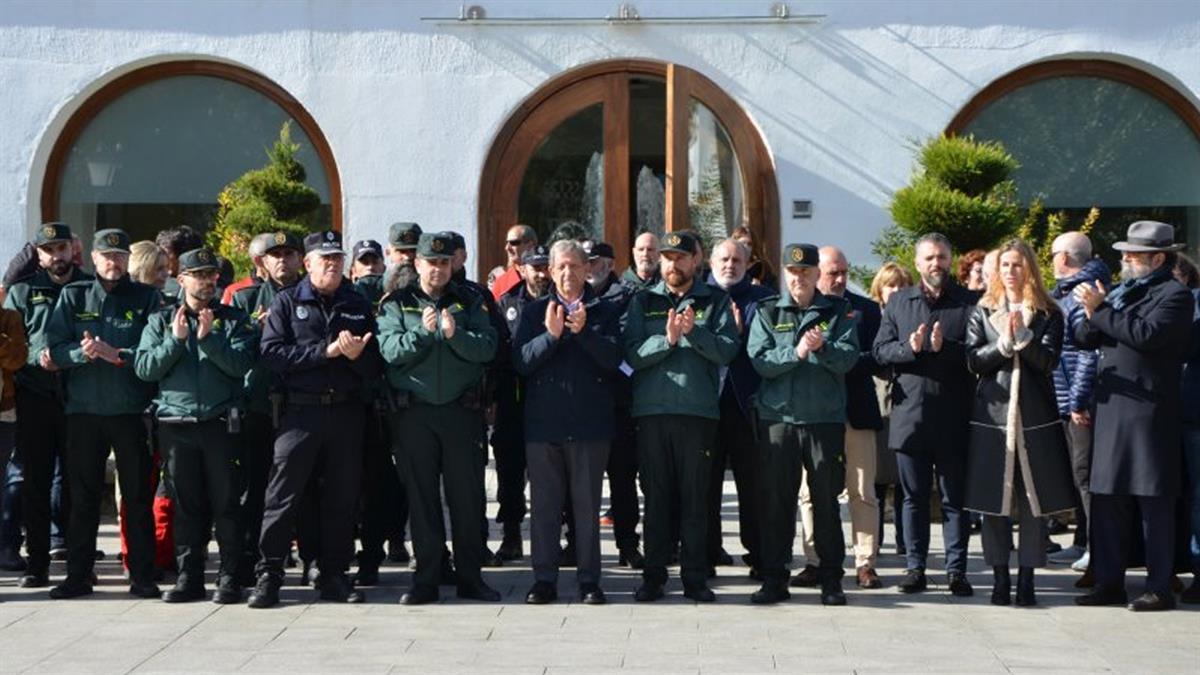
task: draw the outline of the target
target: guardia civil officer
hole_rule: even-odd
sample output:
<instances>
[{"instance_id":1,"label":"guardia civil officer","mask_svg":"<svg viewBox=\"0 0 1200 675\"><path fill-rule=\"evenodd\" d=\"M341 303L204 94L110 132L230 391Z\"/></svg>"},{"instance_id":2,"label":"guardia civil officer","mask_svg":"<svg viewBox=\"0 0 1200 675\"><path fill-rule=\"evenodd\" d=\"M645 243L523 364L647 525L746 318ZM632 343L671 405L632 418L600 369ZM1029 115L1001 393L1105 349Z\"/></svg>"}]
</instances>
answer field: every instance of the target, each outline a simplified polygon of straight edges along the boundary
<instances>
[{"instance_id":1,"label":"guardia civil officer","mask_svg":"<svg viewBox=\"0 0 1200 675\"><path fill-rule=\"evenodd\" d=\"M124 505L131 595L156 599L161 593L153 580L154 538L151 480L152 461L143 416L155 389L137 378L132 365L134 350L149 319L163 304L156 288L130 280L127 272L130 242L127 233L116 228L96 231L91 258L97 274L95 280L71 282L62 290L46 330L51 362L68 373L66 390L67 442L66 469L71 492L67 579L49 593L53 599L67 599L92 593L95 547L106 462L110 449L114 452Z\"/></svg>"},{"instance_id":2,"label":"guardia civil officer","mask_svg":"<svg viewBox=\"0 0 1200 675\"><path fill-rule=\"evenodd\" d=\"M49 584L51 508L51 490L56 461L65 465L66 428L61 374L50 357L46 333L46 325L63 287L70 283L92 278L72 263L71 230L65 223L47 223L39 228L33 241L38 267L37 272L10 285L3 306L21 313L28 342L27 363L15 374L17 415L16 430L16 452L23 463L24 479L21 508L26 540L27 568L17 585L26 588L43 587ZM63 510L69 512L69 487L63 486Z\"/></svg>"},{"instance_id":3,"label":"guardia civil officer","mask_svg":"<svg viewBox=\"0 0 1200 675\"><path fill-rule=\"evenodd\" d=\"M700 262L700 244L690 232L671 232L662 239L661 282L634 296L629 306L623 339L626 361L634 369L632 416L636 419L641 473L646 504L644 528L646 543L643 583L634 597L639 601L652 601L663 597L672 542L672 512L679 513L680 564L685 597L702 602L715 601L715 595L707 585L707 493L719 413L719 370L733 361L739 347L738 333L728 294L695 278Z\"/></svg>"},{"instance_id":4,"label":"guardia civil officer","mask_svg":"<svg viewBox=\"0 0 1200 675\"><path fill-rule=\"evenodd\" d=\"M802 479L805 474L814 512L814 540L820 563L821 600L824 605L843 605L846 601L841 585L845 547L837 498L845 484L844 440L847 396L844 375L853 368L859 357L856 323L850 303L839 297L822 294L817 288L819 256L817 247L809 244L790 244L784 249L785 291L780 295L760 301L751 323L747 352L754 368L762 378L757 398L761 490L759 504L762 511L760 552L764 584L751 598L755 604L771 604L788 598L788 561L795 532L796 506Z\"/></svg>"},{"instance_id":5,"label":"guardia civil officer","mask_svg":"<svg viewBox=\"0 0 1200 675\"><path fill-rule=\"evenodd\" d=\"M411 589L401 597L401 604L424 604L438 600L438 585L446 555L441 493L443 488L452 526L458 597L496 602L501 596L485 584L480 572L485 544L479 518L484 508L484 464L480 460L483 417L481 385L485 365L494 358L498 337L482 307L483 297L451 281L451 257L456 249L454 239L446 233L423 233L419 240L416 263L418 282L386 296L379 309L380 349L387 366L386 374L398 406L390 425L396 459L409 498L411 529L416 565Z\"/></svg>"},{"instance_id":6,"label":"guardia civil officer","mask_svg":"<svg viewBox=\"0 0 1200 675\"><path fill-rule=\"evenodd\" d=\"M214 526L221 559L213 601L224 605L242 600L236 574L241 552L241 523L238 516L240 437L244 377L256 357L257 334L245 312L219 303L216 292L217 258L210 250L201 248L180 255L178 280L182 293L178 306L154 313L142 334L135 358L135 370L140 379L158 383L157 405L158 441L165 455L167 488L174 501L175 547L179 573L174 587L162 595L165 602L187 602L205 598L204 567L209 538Z\"/></svg>"},{"instance_id":7,"label":"guardia civil officer","mask_svg":"<svg viewBox=\"0 0 1200 675\"><path fill-rule=\"evenodd\" d=\"M362 478L361 438L365 422L363 387L382 367L373 335L375 324L370 305L342 275L345 260L340 233L328 230L306 236L304 265L308 273L300 282L280 292L272 304L260 340L261 362L281 377L286 405L280 421L264 509L258 582L248 601L251 607L269 607L277 604L297 512L297 502L314 474L324 480L319 506L320 534L320 598L338 602L363 602L365 595L354 589L346 572L353 553L353 523Z\"/></svg>"}]
</instances>

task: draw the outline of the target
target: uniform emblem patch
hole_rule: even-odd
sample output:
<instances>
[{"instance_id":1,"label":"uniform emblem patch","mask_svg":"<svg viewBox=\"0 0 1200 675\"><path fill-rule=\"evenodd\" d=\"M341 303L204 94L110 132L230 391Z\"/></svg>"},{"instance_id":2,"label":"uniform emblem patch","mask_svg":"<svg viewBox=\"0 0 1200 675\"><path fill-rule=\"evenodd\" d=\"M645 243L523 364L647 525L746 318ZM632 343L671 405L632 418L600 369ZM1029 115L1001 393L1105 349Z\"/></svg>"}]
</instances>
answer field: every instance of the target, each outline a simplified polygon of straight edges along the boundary
<instances>
[{"instance_id":1,"label":"uniform emblem patch","mask_svg":"<svg viewBox=\"0 0 1200 675\"><path fill-rule=\"evenodd\" d=\"M113 246L117 246L120 242L120 237L115 233L111 233L106 236L106 241L108 245Z\"/></svg>"},{"instance_id":2,"label":"uniform emblem patch","mask_svg":"<svg viewBox=\"0 0 1200 675\"><path fill-rule=\"evenodd\" d=\"M309 316L309 311L306 306L301 305L296 307L295 313L297 318L301 320L306 320Z\"/></svg>"},{"instance_id":3,"label":"uniform emblem patch","mask_svg":"<svg viewBox=\"0 0 1200 675\"><path fill-rule=\"evenodd\" d=\"M51 239L55 237L56 231L53 226L47 226L43 228L43 234L47 239Z\"/></svg>"},{"instance_id":4,"label":"uniform emblem patch","mask_svg":"<svg viewBox=\"0 0 1200 675\"><path fill-rule=\"evenodd\" d=\"M506 312L506 319L509 321L515 321L517 317L517 309L514 307L509 307Z\"/></svg>"},{"instance_id":5,"label":"uniform emblem patch","mask_svg":"<svg viewBox=\"0 0 1200 675\"><path fill-rule=\"evenodd\" d=\"M792 262L799 263L803 261L803 250L799 248L793 248L791 252L791 258Z\"/></svg>"},{"instance_id":6,"label":"uniform emblem patch","mask_svg":"<svg viewBox=\"0 0 1200 675\"><path fill-rule=\"evenodd\" d=\"M434 239L431 243L431 247L433 251L437 252L441 252L443 249L443 242L438 239Z\"/></svg>"},{"instance_id":7,"label":"uniform emblem patch","mask_svg":"<svg viewBox=\"0 0 1200 675\"><path fill-rule=\"evenodd\" d=\"M274 234L274 241L276 245L284 245L287 239L285 234L281 232Z\"/></svg>"}]
</instances>

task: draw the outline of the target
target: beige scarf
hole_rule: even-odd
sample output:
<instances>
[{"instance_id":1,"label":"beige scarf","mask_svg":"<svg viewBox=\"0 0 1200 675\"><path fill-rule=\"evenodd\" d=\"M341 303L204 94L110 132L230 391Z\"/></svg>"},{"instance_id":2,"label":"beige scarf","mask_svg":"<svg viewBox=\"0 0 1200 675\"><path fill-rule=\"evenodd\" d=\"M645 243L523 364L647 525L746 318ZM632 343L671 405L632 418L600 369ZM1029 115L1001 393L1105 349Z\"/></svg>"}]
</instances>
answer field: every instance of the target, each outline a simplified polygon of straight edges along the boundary
<instances>
[{"instance_id":1,"label":"beige scarf","mask_svg":"<svg viewBox=\"0 0 1200 675\"><path fill-rule=\"evenodd\" d=\"M1021 468L1026 496L1035 515L1040 515L1041 510L1034 486L1021 420L1019 396L1022 370L1019 352L1030 344L1034 336L1029 327L1034 315L1028 307L1022 304L992 311L990 322L998 334L998 346L1002 354L1012 359L1013 364L1005 429L1006 442L1004 488L1001 510L1001 515L1016 517L1014 511L1015 472L1018 462ZM1011 311L1020 311L1025 326L1009 342L1005 337Z\"/></svg>"}]
</instances>

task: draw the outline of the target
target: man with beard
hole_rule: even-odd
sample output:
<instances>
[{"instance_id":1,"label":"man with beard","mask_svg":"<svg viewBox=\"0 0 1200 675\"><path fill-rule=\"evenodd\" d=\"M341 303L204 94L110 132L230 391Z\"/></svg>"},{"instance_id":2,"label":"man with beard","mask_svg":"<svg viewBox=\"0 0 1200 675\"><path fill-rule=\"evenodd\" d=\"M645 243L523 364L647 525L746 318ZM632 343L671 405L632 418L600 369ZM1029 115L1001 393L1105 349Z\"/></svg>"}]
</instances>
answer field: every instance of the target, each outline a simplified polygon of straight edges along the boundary
<instances>
[{"instance_id":1,"label":"man with beard","mask_svg":"<svg viewBox=\"0 0 1200 675\"><path fill-rule=\"evenodd\" d=\"M277 406L281 390L276 377L262 363L254 363L245 377L245 400L246 410L242 434L243 456L242 461L243 485L241 517L243 521L241 529L244 539L244 555L238 575L241 585L252 586L255 579L254 569L259 560L259 550L265 492L272 460L277 417L283 411ZM294 285L300 277L302 244L295 235L283 231L263 235L261 262L264 278L258 283L233 293L232 305L250 316L257 337L267 321L274 298L282 289ZM313 543L300 537L303 546Z\"/></svg>"},{"instance_id":2,"label":"man with beard","mask_svg":"<svg viewBox=\"0 0 1200 675\"><path fill-rule=\"evenodd\" d=\"M174 502L174 535L179 574L174 587L163 594L165 603L199 601L205 597L204 568L210 532L215 528L220 557L217 587L212 600L220 605L240 602L241 594L236 575L242 550L241 524L237 515L240 420L244 377L256 357L256 331L243 311L216 301L217 257L207 249L197 249L180 255L178 281L184 293L177 307L164 309L152 316L142 335L135 358L135 371L140 379L158 383L157 408L158 438L165 456L167 488Z\"/></svg>"},{"instance_id":3,"label":"man with beard","mask_svg":"<svg viewBox=\"0 0 1200 675\"><path fill-rule=\"evenodd\" d=\"M445 558L445 531L441 495L443 488L452 526L458 597L497 602L501 595L484 583L480 571L485 543L479 519L485 507L484 462L480 461L480 429L483 424L480 387L486 365L494 358L498 338L483 308L483 297L454 283L451 260L457 244L448 233L424 233L419 241L417 262L418 282L387 296L380 307L380 349L398 407L389 425L393 436L393 449L409 499L412 535L416 565L411 589L401 597L401 604L415 605L436 602Z\"/></svg>"},{"instance_id":4,"label":"man with beard","mask_svg":"<svg viewBox=\"0 0 1200 675\"><path fill-rule=\"evenodd\" d=\"M67 476L71 493L67 579L49 593L53 599L69 599L92 593L95 548L106 460L111 450L115 455L125 513L131 595L155 599L161 594L154 580L154 526L151 511L151 461L142 415L155 389L138 379L130 363L147 321L163 304L156 288L132 281L127 274L130 241L123 230L107 229L95 233L92 255L97 277L90 281L77 281L64 286L46 329L51 363L69 372L66 382Z\"/></svg>"},{"instance_id":5,"label":"man with beard","mask_svg":"<svg viewBox=\"0 0 1200 675\"><path fill-rule=\"evenodd\" d=\"M1175 530L1175 503L1181 492L1181 364L1188 353L1195 302L1186 288L1171 276L1177 253L1184 245L1174 243L1174 227L1156 221L1138 221L1128 227L1126 240L1112 244L1121 253L1122 283L1108 293L1099 281L1074 287L1073 294L1085 310L1086 318L1074 331L1081 347L1100 350L1100 364L1095 389L1094 441L1091 474L1092 564L1096 586L1089 594L1076 598L1076 604L1088 606L1119 605L1126 603L1125 574L1136 531L1135 514L1140 513L1140 532L1144 546L1147 575L1144 593L1127 606L1131 611L1160 611L1176 607L1171 585Z\"/></svg>"},{"instance_id":6,"label":"man with beard","mask_svg":"<svg viewBox=\"0 0 1200 675\"><path fill-rule=\"evenodd\" d=\"M622 275L621 282L633 291L644 290L657 284L659 280L660 254L659 247L660 243L658 238L653 232L643 232L636 237L632 251L633 263Z\"/></svg>"},{"instance_id":7,"label":"man with beard","mask_svg":"<svg viewBox=\"0 0 1200 675\"><path fill-rule=\"evenodd\" d=\"M497 371L496 412L491 440L497 472L497 499L499 506L497 520L503 526L503 538L496 555L506 561L520 560L523 556L521 525L527 510L525 495L526 473L523 381L508 364ZM518 267L524 283L513 287L498 298L499 310L503 316L510 336L515 333L525 306L545 295L549 289L549 254L544 246L536 246L525 251Z\"/></svg>"},{"instance_id":8,"label":"man with beard","mask_svg":"<svg viewBox=\"0 0 1200 675\"><path fill-rule=\"evenodd\" d=\"M365 602L365 596L354 588L346 572L354 552L353 525L362 479L361 441L365 419L363 402L365 386L380 371L379 353L374 339L375 321L369 304L343 277L345 257L339 232L331 231L311 233L305 240L305 278L276 295L262 332L260 362L280 378L287 406L280 420L264 507L257 584L247 603L254 608L268 608L278 603L284 563L289 551L300 498L315 477L324 483L319 498L320 575L317 583L322 600L349 603Z\"/></svg>"},{"instance_id":9,"label":"man with beard","mask_svg":"<svg viewBox=\"0 0 1200 675\"><path fill-rule=\"evenodd\" d=\"M538 238L536 232L531 227L521 224L516 224L509 228L506 234L505 249L507 259L504 272L496 277L492 286L492 291L497 302L512 289L522 284L524 275L521 269L523 257L526 252L538 245Z\"/></svg>"},{"instance_id":10,"label":"man with beard","mask_svg":"<svg viewBox=\"0 0 1200 675\"><path fill-rule=\"evenodd\" d=\"M743 559L751 568L752 578L757 578L761 567L758 554L760 542L757 494L759 490L757 456L751 420L751 399L758 390L760 378L750 362L745 345L757 305L762 300L775 294L773 290L755 283L747 273L751 252L745 245L731 237L715 244L711 256L708 284L720 288L730 295L740 343L737 356L727 369L722 370L720 401L721 418L718 427L718 442L714 448L713 465L708 497L708 558L711 566L732 564L731 556L724 550L721 528L721 508L726 465L732 470L738 498L739 539L747 552Z\"/></svg>"},{"instance_id":11,"label":"man with beard","mask_svg":"<svg viewBox=\"0 0 1200 675\"><path fill-rule=\"evenodd\" d=\"M266 250L274 245L274 233L261 233L252 238L248 246L248 254L253 268L248 276L242 279L235 281L224 288L221 294L221 303L232 306L234 294L244 289L261 284L267 277L263 261Z\"/></svg>"},{"instance_id":12,"label":"man with beard","mask_svg":"<svg viewBox=\"0 0 1200 675\"><path fill-rule=\"evenodd\" d=\"M960 598L974 594L966 575L969 529L967 515L962 507L965 487L965 451L975 380L966 367L964 339L968 319L977 300L974 294L956 285L950 276L951 248L949 240L939 233L928 233L917 240L915 265L921 277L920 284L896 291L886 305L872 350L879 365L892 367L896 380L892 395L889 441L896 454L904 498L903 521L907 552L906 572L898 588L905 593L921 592L928 587L925 570L929 544L931 481L935 473L939 483L949 591Z\"/></svg>"},{"instance_id":13,"label":"man with beard","mask_svg":"<svg viewBox=\"0 0 1200 675\"><path fill-rule=\"evenodd\" d=\"M721 368L731 363L738 351L738 332L728 293L697 281L694 275L699 264L697 239L689 232L671 232L664 238L661 263L662 281L634 297L629 306L623 339L626 361L634 370L632 415L636 419L641 472L646 498L646 558L642 584L634 598L642 602L662 599L673 541L672 514L679 513L680 564L685 597L702 603L717 599L708 585L707 534L709 479L720 411L718 397Z\"/></svg>"},{"instance_id":14,"label":"man with beard","mask_svg":"<svg viewBox=\"0 0 1200 675\"><path fill-rule=\"evenodd\" d=\"M610 378L613 387L615 429L608 458L607 472L610 492L610 510L608 516L611 521L614 539L619 551L618 565L632 569L643 569L644 558L639 548L640 541L636 530L640 516L637 480L638 464L637 441L634 422L631 414L632 396L632 382L626 371L622 371ZM620 281L614 271L614 251L610 243L598 242L587 248L589 258L588 281L597 296L615 305L623 317L636 290ZM655 269L657 269L657 243L655 239L654 244ZM654 235L650 235L646 239L638 238L644 246ZM652 277L657 278L657 270Z\"/></svg>"},{"instance_id":15,"label":"man with beard","mask_svg":"<svg viewBox=\"0 0 1200 675\"><path fill-rule=\"evenodd\" d=\"M46 325L64 285L92 278L72 263L71 234L70 227L62 223L48 223L39 227L33 242L38 268L34 274L9 285L3 307L19 312L23 318L28 344L27 362L15 375L17 412L16 449L23 464L24 478L21 511L26 538L27 566L17 585L26 588L45 587L49 582L51 507L51 491L56 461L64 460L66 448L64 400L59 369L50 357L47 340ZM69 513L69 489L64 489L62 510Z\"/></svg>"}]
</instances>

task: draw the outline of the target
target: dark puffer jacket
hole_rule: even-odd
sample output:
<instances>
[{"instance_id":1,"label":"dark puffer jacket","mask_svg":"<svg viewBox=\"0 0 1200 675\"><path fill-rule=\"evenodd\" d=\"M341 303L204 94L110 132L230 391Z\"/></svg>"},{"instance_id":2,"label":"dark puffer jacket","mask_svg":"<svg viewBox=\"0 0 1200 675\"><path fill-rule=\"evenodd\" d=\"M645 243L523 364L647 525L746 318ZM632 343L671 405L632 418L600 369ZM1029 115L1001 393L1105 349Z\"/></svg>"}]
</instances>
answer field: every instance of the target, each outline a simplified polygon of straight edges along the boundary
<instances>
[{"instance_id":1,"label":"dark puffer jacket","mask_svg":"<svg viewBox=\"0 0 1200 675\"><path fill-rule=\"evenodd\" d=\"M1074 334L1076 329L1086 318L1084 310L1072 294L1072 290L1081 283L1093 284L1096 280L1109 287L1112 273L1101 259L1092 259L1075 275L1058 281L1052 292L1064 315L1064 332L1061 359L1053 374L1057 405L1060 416L1065 418L1073 411L1087 411L1093 407L1093 390L1097 372L1098 351L1081 348L1075 341Z\"/></svg>"}]
</instances>

